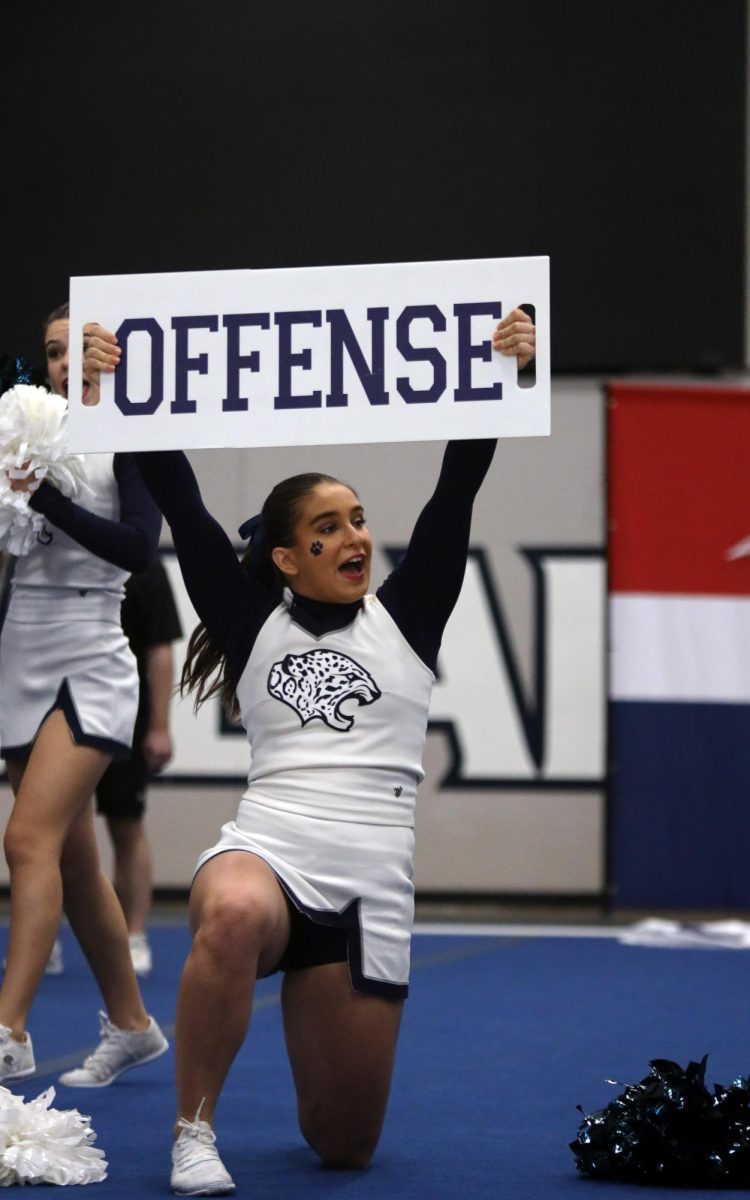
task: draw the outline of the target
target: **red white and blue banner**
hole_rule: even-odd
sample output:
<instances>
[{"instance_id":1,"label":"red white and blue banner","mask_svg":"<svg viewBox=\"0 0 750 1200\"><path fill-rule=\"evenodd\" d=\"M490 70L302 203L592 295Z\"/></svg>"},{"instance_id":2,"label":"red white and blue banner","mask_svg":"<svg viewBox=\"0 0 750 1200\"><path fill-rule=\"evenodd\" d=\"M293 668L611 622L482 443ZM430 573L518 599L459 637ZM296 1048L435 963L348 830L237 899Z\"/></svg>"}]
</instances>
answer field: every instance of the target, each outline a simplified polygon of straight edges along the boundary
<instances>
[{"instance_id":1,"label":"red white and blue banner","mask_svg":"<svg viewBox=\"0 0 750 1200\"><path fill-rule=\"evenodd\" d=\"M611 660L610 689L611 861L616 903L636 906L749 907L750 895L747 848L750 843L750 390L739 388L617 383L609 387L609 541Z\"/></svg>"}]
</instances>

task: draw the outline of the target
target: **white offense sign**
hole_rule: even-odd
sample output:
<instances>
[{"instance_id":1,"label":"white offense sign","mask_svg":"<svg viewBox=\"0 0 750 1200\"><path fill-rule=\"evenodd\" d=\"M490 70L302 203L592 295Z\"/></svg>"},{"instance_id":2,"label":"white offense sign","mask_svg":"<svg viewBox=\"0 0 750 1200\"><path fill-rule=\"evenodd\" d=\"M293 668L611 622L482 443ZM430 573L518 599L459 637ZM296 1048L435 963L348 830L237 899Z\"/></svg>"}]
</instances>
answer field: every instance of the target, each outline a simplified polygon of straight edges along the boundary
<instances>
[{"instance_id":1,"label":"white offense sign","mask_svg":"<svg viewBox=\"0 0 750 1200\"><path fill-rule=\"evenodd\" d=\"M310 445L544 435L550 432L549 259L524 258L269 270L247 270L71 278L70 287L70 346L81 344L83 325L96 321L116 334L123 356L115 373L102 377L100 404L84 408L81 398L81 359L71 354L69 381L69 439L72 452L178 448ZM519 386L516 359L491 350L491 338L498 320L523 303L534 305L537 334L536 374L533 386Z\"/></svg>"}]
</instances>

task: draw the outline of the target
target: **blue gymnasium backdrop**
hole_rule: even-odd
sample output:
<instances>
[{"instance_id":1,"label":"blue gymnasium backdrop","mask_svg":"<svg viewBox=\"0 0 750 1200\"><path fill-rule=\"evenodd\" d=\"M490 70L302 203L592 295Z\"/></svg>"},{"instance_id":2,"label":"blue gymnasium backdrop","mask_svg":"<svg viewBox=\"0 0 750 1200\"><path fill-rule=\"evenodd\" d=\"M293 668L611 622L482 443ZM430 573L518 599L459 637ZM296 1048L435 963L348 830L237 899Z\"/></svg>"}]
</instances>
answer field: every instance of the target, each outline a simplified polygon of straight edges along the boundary
<instances>
[{"instance_id":1,"label":"blue gymnasium backdrop","mask_svg":"<svg viewBox=\"0 0 750 1200\"><path fill-rule=\"evenodd\" d=\"M611 725L612 869L616 900L625 906L750 908L750 876L746 867L750 834L750 406L750 391L742 388L621 384L609 388L610 566L612 662L611 677Z\"/></svg>"}]
</instances>

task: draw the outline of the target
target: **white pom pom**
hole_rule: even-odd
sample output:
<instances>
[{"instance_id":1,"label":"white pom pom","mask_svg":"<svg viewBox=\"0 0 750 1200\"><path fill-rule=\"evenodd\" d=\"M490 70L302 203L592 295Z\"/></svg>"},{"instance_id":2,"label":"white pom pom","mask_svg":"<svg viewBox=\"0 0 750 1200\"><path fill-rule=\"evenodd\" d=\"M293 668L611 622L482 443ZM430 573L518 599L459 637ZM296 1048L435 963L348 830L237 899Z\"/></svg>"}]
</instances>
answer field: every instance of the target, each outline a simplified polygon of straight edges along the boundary
<instances>
[{"instance_id":1,"label":"white pom pom","mask_svg":"<svg viewBox=\"0 0 750 1200\"><path fill-rule=\"evenodd\" d=\"M51 1107L56 1092L52 1087L29 1103L0 1086L0 1186L36 1184L78 1185L104 1181L107 1165L103 1151L92 1146L97 1137L90 1124L90 1117L81 1115L77 1110L56 1110Z\"/></svg>"},{"instance_id":2,"label":"white pom pom","mask_svg":"<svg viewBox=\"0 0 750 1200\"><path fill-rule=\"evenodd\" d=\"M36 539L37 532L43 527L44 521L42 514L38 513L29 506L28 495L11 489L9 480L5 472L0 471L0 548L5 549L12 555L21 556L29 552Z\"/></svg>"},{"instance_id":3,"label":"white pom pom","mask_svg":"<svg viewBox=\"0 0 750 1200\"><path fill-rule=\"evenodd\" d=\"M58 487L64 495L74 498L89 490L84 478L84 461L81 456L69 454L67 447L67 401L43 388L30 385L19 384L5 392L0 400L0 548L18 556L29 552L44 518L29 507L29 496L44 480ZM11 490L9 479L27 478L35 475L28 492Z\"/></svg>"}]
</instances>

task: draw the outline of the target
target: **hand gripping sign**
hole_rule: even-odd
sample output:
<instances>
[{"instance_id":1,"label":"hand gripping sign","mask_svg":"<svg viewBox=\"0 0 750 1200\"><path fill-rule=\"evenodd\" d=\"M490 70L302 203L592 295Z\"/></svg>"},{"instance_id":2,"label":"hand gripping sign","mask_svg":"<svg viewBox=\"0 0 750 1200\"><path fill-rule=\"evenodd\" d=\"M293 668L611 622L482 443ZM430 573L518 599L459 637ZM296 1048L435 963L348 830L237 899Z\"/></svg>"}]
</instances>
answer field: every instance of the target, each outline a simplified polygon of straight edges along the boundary
<instances>
[{"instance_id":1,"label":"hand gripping sign","mask_svg":"<svg viewBox=\"0 0 750 1200\"><path fill-rule=\"evenodd\" d=\"M549 262L543 257L380 265L71 278L70 305L70 347L81 345L83 326L95 321L116 334L123 355L115 374L102 376L100 404L86 408L81 402L81 358L71 353L69 430L71 451L338 444L549 434L550 416L549 315ZM534 305L537 354L533 387L519 386L517 360L492 351L491 338L498 321L522 303Z\"/></svg>"}]
</instances>

